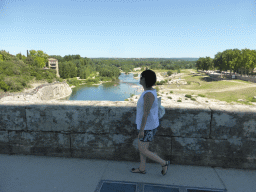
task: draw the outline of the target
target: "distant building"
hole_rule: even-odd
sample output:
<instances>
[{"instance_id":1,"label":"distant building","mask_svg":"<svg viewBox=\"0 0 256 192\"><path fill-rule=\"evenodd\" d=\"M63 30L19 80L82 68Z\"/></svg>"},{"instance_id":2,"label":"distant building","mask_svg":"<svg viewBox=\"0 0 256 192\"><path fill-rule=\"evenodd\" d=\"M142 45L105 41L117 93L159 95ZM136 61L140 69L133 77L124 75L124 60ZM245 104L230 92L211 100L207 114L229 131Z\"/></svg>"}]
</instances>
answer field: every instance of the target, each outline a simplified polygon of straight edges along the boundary
<instances>
[{"instance_id":1,"label":"distant building","mask_svg":"<svg viewBox=\"0 0 256 192\"><path fill-rule=\"evenodd\" d=\"M59 77L60 77L58 67L58 60L54 58L48 58L48 68L51 69L55 69L56 71L56 76Z\"/></svg>"}]
</instances>

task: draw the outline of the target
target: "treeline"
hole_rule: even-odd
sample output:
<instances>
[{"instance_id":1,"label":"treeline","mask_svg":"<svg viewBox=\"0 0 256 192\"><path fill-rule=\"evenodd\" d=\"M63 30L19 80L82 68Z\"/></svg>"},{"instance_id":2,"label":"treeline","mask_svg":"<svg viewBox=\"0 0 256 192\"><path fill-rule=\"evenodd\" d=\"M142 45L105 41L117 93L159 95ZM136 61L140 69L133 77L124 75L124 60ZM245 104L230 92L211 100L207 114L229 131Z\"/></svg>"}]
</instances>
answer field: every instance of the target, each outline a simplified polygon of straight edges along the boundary
<instances>
[{"instance_id":1,"label":"treeline","mask_svg":"<svg viewBox=\"0 0 256 192\"><path fill-rule=\"evenodd\" d=\"M195 68L195 61L171 61L173 60L161 61L164 59L159 59L159 61L142 61L139 59L105 59L99 58L95 59L83 58L78 55L70 55L62 57L60 56L52 55L49 57L53 58L58 59L59 69L59 73L62 78L68 78L79 77L82 79L86 79L91 73L95 72L99 72L99 76L110 77L117 80L120 74L120 69L126 73L132 72L134 68L140 67L144 69L148 68L153 70L154 69L160 69L173 70L184 69Z\"/></svg>"},{"instance_id":2,"label":"treeline","mask_svg":"<svg viewBox=\"0 0 256 192\"><path fill-rule=\"evenodd\" d=\"M250 75L248 74L254 75L253 71L256 71L256 50L244 49L241 50L237 49L229 49L222 52L218 52L215 56L215 58L213 59L209 57L203 58L199 58L196 62L196 66L198 69L205 70L216 70L225 71L229 70L234 73L235 72L241 74L245 74Z\"/></svg>"},{"instance_id":3,"label":"treeline","mask_svg":"<svg viewBox=\"0 0 256 192\"><path fill-rule=\"evenodd\" d=\"M188 69L195 68L195 61L189 61L173 59L167 59L149 58L149 60L145 60L144 58L138 59L130 59L126 58L116 59L101 59L103 58L92 59L85 57L84 58L79 55L67 55L63 57L56 55L48 55L42 51L29 50L29 55L27 58L25 55L17 54L13 56L9 54L5 51L0 51L0 61L7 61L14 60L14 57L20 61L26 64L31 68L42 69L45 67L48 67L48 58L54 58L58 60L59 72L61 78L64 79L79 77L82 79L86 79L93 73L99 72L99 76L104 77L108 77L113 79L117 79L120 75L120 69L126 73L133 71L134 68L139 67L143 69L164 69L169 70ZM192 58L187 58L191 60L197 60Z\"/></svg>"},{"instance_id":4,"label":"treeline","mask_svg":"<svg viewBox=\"0 0 256 192\"><path fill-rule=\"evenodd\" d=\"M58 55L48 55L42 51L30 50L28 57L21 54L11 55L3 49L0 53L0 92L3 91L17 92L23 90L33 79L40 80L46 80L50 83L56 80L61 81L65 78L70 85L78 85L82 82L77 80L75 77L80 77L80 79L88 79L85 83L97 83L100 81L116 81L121 74L120 69L127 74L135 69L133 68L141 67L142 70L149 69L161 69L174 70L195 68L195 61L187 61L174 59L165 60L167 59L154 59L150 61L142 59L100 59L102 58L92 59L85 57L84 58L79 55L69 55L62 57ZM44 67L48 67L48 58L53 58L58 59L59 74L60 78L56 78L56 71L53 69L44 69ZM168 70L168 75L172 75L172 72ZM95 75L95 79L89 78Z\"/></svg>"}]
</instances>

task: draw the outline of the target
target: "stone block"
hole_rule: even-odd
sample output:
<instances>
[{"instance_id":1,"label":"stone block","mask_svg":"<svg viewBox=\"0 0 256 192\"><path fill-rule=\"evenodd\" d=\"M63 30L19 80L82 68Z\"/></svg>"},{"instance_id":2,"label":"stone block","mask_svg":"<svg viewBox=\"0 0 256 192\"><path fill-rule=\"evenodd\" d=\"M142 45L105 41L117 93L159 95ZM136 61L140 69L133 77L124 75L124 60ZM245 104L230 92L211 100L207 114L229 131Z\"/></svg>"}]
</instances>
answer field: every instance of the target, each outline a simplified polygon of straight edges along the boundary
<instances>
[{"instance_id":1,"label":"stone block","mask_svg":"<svg viewBox=\"0 0 256 192\"><path fill-rule=\"evenodd\" d=\"M8 132L6 131L0 131L0 154L9 154L10 152L9 141L8 136Z\"/></svg>"},{"instance_id":2,"label":"stone block","mask_svg":"<svg viewBox=\"0 0 256 192\"><path fill-rule=\"evenodd\" d=\"M9 142L11 149L11 154L22 154L27 155L32 154L30 155L48 156L69 157L71 156L70 151L70 136L67 134L58 133L54 132L30 132L14 131L10 131L9 134Z\"/></svg>"},{"instance_id":3,"label":"stone block","mask_svg":"<svg viewBox=\"0 0 256 192\"><path fill-rule=\"evenodd\" d=\"M249 146L256 146L256 139L246 139L242 140L241 138L236 139L236 138L231 139L227 140L219 140L196 138L191 138L173 137L172 142L172 153L173 163L176 164L180 163L183 164L197 165L206 166L212 166L227 167L240 168L247 167L256 168L256 164L254 164L256 161L256 149ZM249 164L248 160L252 160ZM229 159L233 159L232 161Z\"/></svg>"}]
</instances>

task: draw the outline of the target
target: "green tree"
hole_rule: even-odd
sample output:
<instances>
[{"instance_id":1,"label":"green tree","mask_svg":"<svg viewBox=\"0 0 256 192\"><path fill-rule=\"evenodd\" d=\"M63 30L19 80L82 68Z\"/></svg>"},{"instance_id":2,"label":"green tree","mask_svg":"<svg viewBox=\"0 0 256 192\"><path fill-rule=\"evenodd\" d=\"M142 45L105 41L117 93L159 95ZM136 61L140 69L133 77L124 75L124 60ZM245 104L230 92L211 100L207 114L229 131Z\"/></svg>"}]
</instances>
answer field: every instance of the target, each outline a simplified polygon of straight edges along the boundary
<instances>
[{"instance_id":1,"label":"green tree","mask_svg":"<svg viewBox=\"0 0 256 192\"><path fill-rule=\"evenodd\" d=\"M247 75L252 61L251 55L250 57L250 50L248 49L242 49L241 52L241 56L242 60L241 64L242 62L241 68L240 68L244 74L247 73Z\"/></svg>"},{"instance_id":2,"label":"green tree","mask_svg":"<svg viewBox=\"0 0 256 192\"><path fill-rule=\"evenodd\" d=\"M37 67L42 68L46 65L48 61L48 57L49 57L47 54L40 50L36 51L37 50L30 50L29 53L30 53L29 55L32 59L33 57L34 62L33 65L35 65Z\"/></svg>"},{"instance_id":3,"label":"green tree","mask_svg":"<svg viewBox=\"0 0 256 192\"><path fill-rule=\"evenodd\" d=\"M46 63L45 65L45 59L41 57L35 57L34 59L36 67L41 68L45 67Z\"/></svg>"},{"instance_id":4,"label":"green tree","mask_svg":"<svg viewBox=\"0 0 256 192\"><path fill-rule=\"evenodd\" d=\"M73 59L71 55L67 55L69 56L64 56L64 61L72 61Z\"/></svg>"},{"instance_id":5,"label":"green tree","mask_svg":"<svg viewBox=\"0 0 256 192\"><path fill-rule=\"evenodd\" d=\"M249 70L252 75L254 69L256 66L256 50L250 50L249 63Z\"/></svg>"},{"instance_id":6,"label":"green tree","mask_svg":"<svg viewBox=\"0 0 256 192\"><path fill-rule=\"evenodd\" d=\"M214 66L214 71L215 69L216 68L220 69L222 65L222 53L220 52L218 52L215 56L213 60Z\"/></svg>"},{"instance_id":7,"label":"green tree","mask_svg":"<svg viewBox=\"0 0 256 192\"><path fill-rule=\"evenodd\" d=\"M31 69L34 65L34 59L30 56L28 56L25 60L25 64L26 62Z\"/></svg>"},{"instance_id":8,"label":"green tree","mask_svg":"<svg viewBox=\"0 0 256 192\"><path fill-rule=\"evenodd\" d=\"M241 58L241 51L238 49L234 49L232 50L233 54L232 65L233 69L232 67L233 72L238 72L239 66L241 66L241 61L242 63Z\"/></svg>"},{"instance_id":9,"label":"green tree","mask_svg":"<svg viewBox=\"0 0 256 192\"><path fill-rule=\"evenodd\" d=\"M204 64L204 59L205 58L201 57L196 61L197 72L199 68L200 69L205 70L204 67L203 62Z\"/></svg>"},{"instance_id":10,"label":"green tree","mask_svg":"<svg viewBox=\"0 0 256 192\"><path fill-rule=\"evenodd\" d=\"M3 55L0 54L0 62L4 61L3 60Z\"/></svg>"},{"instance_id":11,"label":"green tree","mask_svg":"<svg viewBox=\"0 0 256 192\"><path fill-rule=\"evenodd\" d=\"M26 56L21 54L22 53L20 53L16 54L16 56L17 58L25 63L26 59Z\"/></svg>"},{"instance_id":12,"label":"green tree","mask_svg":"<svg viewBox=\"0 0 256 192\"><path fill-rule=\"evenodd\" d=\"M204 65L206 70L213 69L213 59L209 57L206 57L203 61Z\"/></svg>"},{"instance_id":13,"label":"green tree","mask_svg":"<svg viewBox=\"0 0 256 192\"><path fill-rule=\"evenodd\" d=\"M232 49L228 49L230 50L225 50L222 55L223 56L222 63L223 68L225 71L228 70L232 71L234 69L235 65L234 61L232 61L236 58L235 57L234 53Z\"/></svg>"},{"instance_id":14,"label":"green tree","mask_svg":"<svg viewBox=\"0 0 256 192\"><path fill-rule=\"evenodd\" d=\"M8 61L12 60L12 56L7 52L5 50L1 50L0 53L2 55L3 61Z\"/></svg>"}]
</instances>

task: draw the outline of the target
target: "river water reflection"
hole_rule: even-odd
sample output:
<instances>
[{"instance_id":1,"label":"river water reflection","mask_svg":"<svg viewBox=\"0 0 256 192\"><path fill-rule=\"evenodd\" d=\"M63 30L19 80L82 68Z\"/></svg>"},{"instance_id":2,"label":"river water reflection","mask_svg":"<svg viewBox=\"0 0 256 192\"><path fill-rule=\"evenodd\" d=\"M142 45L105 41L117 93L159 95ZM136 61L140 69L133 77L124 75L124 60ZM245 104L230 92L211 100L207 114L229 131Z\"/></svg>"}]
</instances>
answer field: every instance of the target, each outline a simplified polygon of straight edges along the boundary
<instances>
[{"instance_id":1,"label":"river water reflection","mask_svg":"<svg viewBox=\"0 0 256 192\"><path fill-rule=\"evenodd\" d=\"M72 94L69 96L65 98L59 99L62 100L89 100L94 101L92 100L103 101L123 101L126 99L130 98L131 94L138 95L139 95L144 91L142 86L139 82L140 74L140 72L138 77L134 78L133 73L126 74L122 72L118 79L114 82L109 82L103 83L99 85L81 85L74 88L72 88Z\"/></svg>"}]
</instances>

